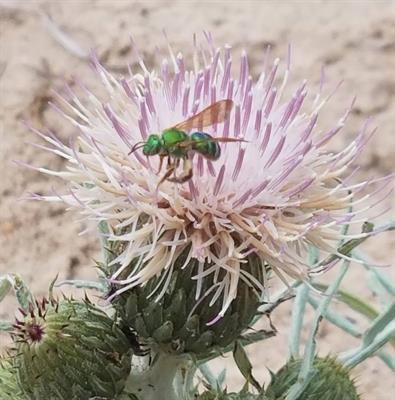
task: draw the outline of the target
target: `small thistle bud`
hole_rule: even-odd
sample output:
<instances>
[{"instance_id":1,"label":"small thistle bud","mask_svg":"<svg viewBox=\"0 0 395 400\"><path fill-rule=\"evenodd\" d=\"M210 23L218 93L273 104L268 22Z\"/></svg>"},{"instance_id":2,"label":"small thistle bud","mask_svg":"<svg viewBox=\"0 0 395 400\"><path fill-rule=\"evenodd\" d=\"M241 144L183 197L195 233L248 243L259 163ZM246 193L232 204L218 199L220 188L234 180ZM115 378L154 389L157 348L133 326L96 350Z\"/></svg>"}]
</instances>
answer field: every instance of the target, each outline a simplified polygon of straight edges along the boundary
<instances>
[{"instance_id":1,"label":"small thistle bud","mask_svg":"<svg viewBox=\"0 0 395 400\"><path fill-rule=\"evenodd\" d=\"M0 399L5 400L22 400L22 394L17 382L16 370L12 365L10 361L6 359L0 361Z\"/></svg>"},{"instance_id":2,"label":"small thistle bud","mask_svg":"<svg viewBox=\"0 0 395 400\"><path fill-rule=\"evenodd\" d=\"M350 377L349 370L339 363L338 361L331 357L321 358L316 357L313 364L315 375L299 397L304 400L358 400L360 398L355 387L355 382ZM275 374L272 375L272 380L266 392L267 400L278 400L285 399L288 391L292 385L296 383L301 366L302 360L291 360Z\"/></svg>"},{"instance_id":3,"label":"small thistle bud","mask_svg":"<svg viewBox=\"0 0 395 400\"><path fill-rule=\"evenodd\" d=\"M16 321L13 337L16 349L13 362L17 372L18 381L23 392L30 400L41 400L45 399L60 400L87 400L93 397L112 399L122 392L131 367L131 348L128 339L116 325L113 320L87 300L84 302L71 299L65 299L59 302L52 300L48 301L45 299L31 306L28 312L22 311L23 318Z\"/></svg>"},{"instance_id":4,"label":"small thistle bud","mask_svg":"<svg viewBox=\"0 0 395 400\"><path fill-rule=\"evenodd\" d=\"M150 279L146 285L136 287L113 298L112 303L119 313L121 321L135 330L138 336L151 346L155 344L159 345L160 350L167 353L192 353L199 357L204 357L217 349L222 349L239 337L248 327L256 313L260 302L259 296L255 288L243 282L237 286L237 295L223 316L219 314L223 303L216 301L210 289L217 287L222 278L218 276L218 282L214 282L213 277L203 280L201 288L192 277L198 273L199 263L192 259L184 267L186 260L186 252L175 261L174 269L166 286L166 292L160 295L158 300L152 295L160 282L161 276ZM255 277L257 281L263 283L265 270L260 260L253 253L246 258L245 271ZM199 291L204 294L197 299L196 295Z\"/></svg>"}]
</instances>

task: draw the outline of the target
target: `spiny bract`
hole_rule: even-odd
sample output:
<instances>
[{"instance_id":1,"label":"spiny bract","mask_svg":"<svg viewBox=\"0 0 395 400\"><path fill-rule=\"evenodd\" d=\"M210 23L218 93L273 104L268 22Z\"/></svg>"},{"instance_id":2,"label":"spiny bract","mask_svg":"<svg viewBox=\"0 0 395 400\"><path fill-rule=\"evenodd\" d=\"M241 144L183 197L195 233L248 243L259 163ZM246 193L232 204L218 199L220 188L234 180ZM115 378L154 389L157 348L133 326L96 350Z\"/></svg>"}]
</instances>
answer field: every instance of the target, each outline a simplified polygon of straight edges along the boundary
<instances>
[{"instance_id":1,"label":"spiny bract","mask_svg":"<svg viewBox=\"0 0 395 400\"><path fill-rule=\"evenodd\" d=\"M5 358L5 359L0 360L0 400L23 400L22 393L18 385L17 380L16 371L12 364L10 360Z\"/></svg>"},{"instance_id":2,"label":"spiny bract","mask_svg":"<svg viewBox=\"0 0 395 400\"><path fill-rule=\"evenodd\" d=\"M314 374L311 380L300 396L300 399L307 400L359 400L360 398L355 387L354 381L350 377L348 369L343 366L335 359L330 357L322 358L316 357L313 364ZM299 372L300 372L302 361L295 359L291 360L275 374L272 374L272 380L266 392L267 400L284 400L290 387L297 382Z\"/></svg>"},{"instance_id":3,"label":"spiny bract","mask_svg":"<svg viewBox=\"0 0 395 400\"><path fill-rule=\"evenodd\" d=\"M30 306L29 312L23 312L23 317L21 321L17 320L13 334L15 345L15 351L13 361L20 386L29 400L87 400L95 396L112 399L123 391L126 380L130 372L132 351L128 339L116 325L114 321L88 301L81 301L65 299L59 302L52 300L45 300Z\"/></svg>"},{"instance_id":4,"label":"spiny bract","mask_svg":"<svg viewBox=\"0 0 395 400\"><path fill-rule=\"evenodd\" d=\"M191 279L198 269L198 260L189 260L186 268L181 268L186 260L187 251L175 261L175 268L165 294L159 301L155 301L150 295L159 282L161 277L153 278L143 287L136 287L113 299L112 303L119 313L122 322L136 331L139 337L143 338L150 346L158 347L161 351L169 353L192 353L199 358L207 356L215 350L221 351L239 337L248 327L256 313L258 308L261 303L253 288L242 281L238 286L237 301L234 301L220 320L210 324L218 314L222 303L213 301L210 295L196 301L196 281ZM247 258L245 269L259 281L263 283L265 277L260 259L251 253ZM203 281L203 291L207 290L213 285L212 278Z\"/></svg>"}]
</instances>

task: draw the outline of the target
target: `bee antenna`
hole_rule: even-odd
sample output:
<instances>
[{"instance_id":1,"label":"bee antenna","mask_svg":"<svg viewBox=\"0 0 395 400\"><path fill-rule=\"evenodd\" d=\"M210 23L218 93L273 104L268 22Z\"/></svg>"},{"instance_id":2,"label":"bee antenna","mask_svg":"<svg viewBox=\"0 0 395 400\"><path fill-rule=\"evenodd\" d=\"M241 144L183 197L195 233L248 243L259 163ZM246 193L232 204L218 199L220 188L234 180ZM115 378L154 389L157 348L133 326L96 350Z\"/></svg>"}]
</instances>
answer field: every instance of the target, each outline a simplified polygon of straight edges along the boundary
<instances>
[{"instance_id":1,"label":"bee antenna","mask_svg":"<svg viewBox=\"0 0 395 400\"><path fill-rule=\"evenodd\" d=\"M131 154L142 147L147 143L145 142L139 142L135 143L128 154L129 155Z\"/></svg>"}]
</instances>

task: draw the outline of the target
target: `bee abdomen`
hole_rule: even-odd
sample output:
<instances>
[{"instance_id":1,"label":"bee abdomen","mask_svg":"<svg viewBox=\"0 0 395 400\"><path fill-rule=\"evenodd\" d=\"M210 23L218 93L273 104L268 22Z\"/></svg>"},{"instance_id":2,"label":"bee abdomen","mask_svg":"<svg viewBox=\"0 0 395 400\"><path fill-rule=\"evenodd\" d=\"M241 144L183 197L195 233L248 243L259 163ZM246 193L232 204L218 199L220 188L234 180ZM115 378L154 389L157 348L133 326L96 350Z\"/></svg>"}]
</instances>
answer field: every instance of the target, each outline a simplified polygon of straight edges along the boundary
<instances>
[{"instance_id":1,"label":"bee abdomen","mask_svg":"<svg viewBox=\"0 0 395 400\"><path fill-rule=\"evenodd\" d=\"M218 143L214 141L212 136L206 133L202 132L195 132L191 134L191 139L194 143L193 144L193 150L194 150L202 155L206 158L212 160L216 160L220 157L221 153L221 149Z\"/></svg>"}]
</instances>

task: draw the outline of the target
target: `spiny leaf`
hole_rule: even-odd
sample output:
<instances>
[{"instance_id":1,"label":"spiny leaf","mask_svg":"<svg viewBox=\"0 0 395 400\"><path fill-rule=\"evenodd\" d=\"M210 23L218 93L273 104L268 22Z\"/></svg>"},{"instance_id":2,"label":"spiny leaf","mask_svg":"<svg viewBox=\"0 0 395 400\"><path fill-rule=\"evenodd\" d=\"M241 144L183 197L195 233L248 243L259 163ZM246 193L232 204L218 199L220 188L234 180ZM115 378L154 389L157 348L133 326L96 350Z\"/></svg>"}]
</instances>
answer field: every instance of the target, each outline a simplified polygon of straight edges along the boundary
<instances>
[{"instance_id":1,"label":"spiny leaf","mask_svg":"<svg viewBox=\"0 0 395 400\"><path fill-rule=\"evenodd\" d=\"M251 384L259 391L261 390L261 386L252 375L252 365L240 341L235 341L233 352L233 356L236 363L240 371L246 380Z\"/></svg>"},{"instance_id":2,"label":"spiny leaf","mask_svg":"<svg viewBox=\"0 0 395 400\"><path fill-rule=\"evenodd\" d=\"M8 294L12 287L12 280L10 276L9 275L5 275L0 277L0 302L4 299L7 294Z\"/></svg>"},{"instance_id":3,"label":"spiny leaf","mask_svg":"<svg viewBox=\"0 0 395 400\"><path fill-rule=\"evenodd\" d=\"M33 297L29 289L22 279L17 275L14 275L14 289L16 294L17 300L20 305L25 311L29 309L29 304L33 303Z\"/></svg>"},{"instance_id":4,"label":"spiny leaf","mask_svg":"<svg viewBox=\"0 0 395 400\"><path fill-rule=\"evenodd\" d=\"M64 280L55 285L57 287L65 286L66 285L71 286L75 288L82 289L93 289L97 290L101 292L106 292L107 288L106 287L103 283L95 281L85 280Z\"/></svg>"}]
</instances>

